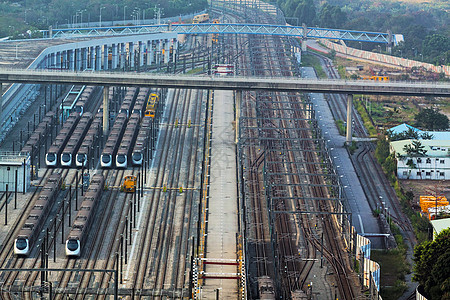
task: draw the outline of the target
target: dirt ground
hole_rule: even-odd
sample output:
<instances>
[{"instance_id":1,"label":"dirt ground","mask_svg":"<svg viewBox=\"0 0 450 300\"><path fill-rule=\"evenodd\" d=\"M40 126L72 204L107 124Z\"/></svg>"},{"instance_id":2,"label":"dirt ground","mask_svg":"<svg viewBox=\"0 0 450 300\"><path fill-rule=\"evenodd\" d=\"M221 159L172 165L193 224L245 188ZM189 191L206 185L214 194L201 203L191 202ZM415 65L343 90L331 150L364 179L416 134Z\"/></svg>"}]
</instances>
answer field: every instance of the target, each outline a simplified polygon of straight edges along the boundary
<instances>
[{"instance_id":1,"label":"dirt ground","mask_svg":"<svg viewBox=\"0 0 450 300\"><path fill-rule=\"evenodd\" d=\"M405 191L412 191L414 194L414 201L416 205L419 205L419 196L433 196L437 194L442 194L448 199L450 199L450 180L400 180L401 185Z\"/></svg>"}]
</instances>

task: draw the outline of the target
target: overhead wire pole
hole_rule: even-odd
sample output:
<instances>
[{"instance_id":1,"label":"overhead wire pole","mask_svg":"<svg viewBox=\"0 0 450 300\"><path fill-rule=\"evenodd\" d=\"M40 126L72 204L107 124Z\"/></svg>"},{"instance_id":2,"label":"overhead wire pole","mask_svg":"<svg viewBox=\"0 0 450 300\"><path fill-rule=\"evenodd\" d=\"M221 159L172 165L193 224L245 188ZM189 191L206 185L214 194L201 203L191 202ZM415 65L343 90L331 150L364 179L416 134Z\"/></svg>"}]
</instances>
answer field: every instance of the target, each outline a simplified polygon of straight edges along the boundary
<instances>
[{"instance_id":1,"label":"overhead wire pole","mask_svg":"<svg viewBox=\"0 0 450 300\"><path fill-rule=\"evenodd\" d=\"M242 90L236 90L235 112L235 121L236 119L235 126L235 141L236 145L238 143L239 135L239 126L240 110L242 98Z\"/></svg>"}]
</instances>

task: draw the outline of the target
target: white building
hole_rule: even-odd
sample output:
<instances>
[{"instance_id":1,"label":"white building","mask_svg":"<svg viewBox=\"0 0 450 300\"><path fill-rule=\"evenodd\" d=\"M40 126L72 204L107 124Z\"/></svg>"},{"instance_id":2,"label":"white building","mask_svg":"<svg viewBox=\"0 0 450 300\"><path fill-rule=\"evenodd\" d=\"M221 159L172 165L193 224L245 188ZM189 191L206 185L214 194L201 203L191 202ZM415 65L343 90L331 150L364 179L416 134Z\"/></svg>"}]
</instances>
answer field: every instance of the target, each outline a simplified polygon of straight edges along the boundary
<instances>
[{"instance_id":1,"label":"white building","mask_svg":"<svg viewBox=\"0 0 450 300\"><path fill-rule=\"evenodd\" d=\"M424 156L409 156L407 152L403 149L407 145L412 145L413 139L390 142L390 147L391 153L394 152L397 159L397 175L399 179L418 179L441 180L450 179L450 140L428 140L418 139L426 152Z\"/></svg>"}]
</instances>

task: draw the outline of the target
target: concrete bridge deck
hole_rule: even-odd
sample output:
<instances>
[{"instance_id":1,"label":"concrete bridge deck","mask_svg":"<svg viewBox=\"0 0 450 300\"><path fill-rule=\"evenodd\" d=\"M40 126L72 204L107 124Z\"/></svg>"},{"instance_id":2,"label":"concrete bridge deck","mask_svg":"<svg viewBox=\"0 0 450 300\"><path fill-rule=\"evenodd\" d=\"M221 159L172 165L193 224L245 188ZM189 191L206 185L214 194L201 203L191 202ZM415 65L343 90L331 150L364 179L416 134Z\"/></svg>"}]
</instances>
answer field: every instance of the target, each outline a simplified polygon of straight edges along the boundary
<instances>
[{"instance_id":1,"label":"concrete bridge deck","mask_svg":"<svg viewBox=\"0 0 450 300\"><path fill-rule=\"evenodd\" d=\"M224 77L176 75L163 75L144 73L134 73L100 72L91 73L67 71L0 69L0 83L57 84L71 84L113 86L157 86L163 88L210 89L225 90L256 90L289 91L323 93L362 94L395 95L422 96L435 96L450 97L450 83L410 82L381 82L361 80L356 81L344 80L285 78L277 78L235 77L228 76Z\"/></svg>"}]
</instances>

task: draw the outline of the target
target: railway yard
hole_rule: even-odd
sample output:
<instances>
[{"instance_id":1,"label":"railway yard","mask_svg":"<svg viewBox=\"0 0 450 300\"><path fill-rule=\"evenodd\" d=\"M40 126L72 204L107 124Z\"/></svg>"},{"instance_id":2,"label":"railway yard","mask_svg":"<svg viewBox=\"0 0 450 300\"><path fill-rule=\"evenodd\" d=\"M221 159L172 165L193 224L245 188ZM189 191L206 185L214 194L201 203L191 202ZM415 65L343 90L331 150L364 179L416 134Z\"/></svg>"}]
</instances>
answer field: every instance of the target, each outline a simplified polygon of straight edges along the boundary
<instances>
[{"instance_id":1,"label":"railway yard","mask_svg":"<svg viewBox=\"0 0 450 300\"><path fill-rule=\"evenodd\" d=\"M360 141L357 153L349 157L344 146L345 138L338 135L333 119L346 121L347 99L344 95L257 91L232 91L130 87L66 86L50 84L41 86L39 95L2 142L1 150L22 160L30 160L31 187L25 192L17 192L17 185L0 194L0 299L112 299L118 296L124 299L362 299L363 294L376 297L376 288L365 289L355 269L355 233L367 233L374 248L383 249L397 247L385 219L374 219L371 211L389 208L389 217L399 226L412 247L415 242L412 226L403 215L395 193L375 159L373 143ZM296 39L280 36L226 34L217 36L205 35L189 35L174 59L133 71L211 74L214 65L229 65L237 75L265 77L315 77L312 68L302 68L294 58L292 50L301 47ZM216 8L210 14L220 16L222 23L287 23L280 15L251 8L233 13ZM368 134L357 112L352 111L354 136L364 139ZM329 78L338 79L339 75L329 58L318 55ZM5 50L9 60L14 62L14 47L10 46ZM110 119L103 120L106 110Z\"/></svg>"}]
</instances>

